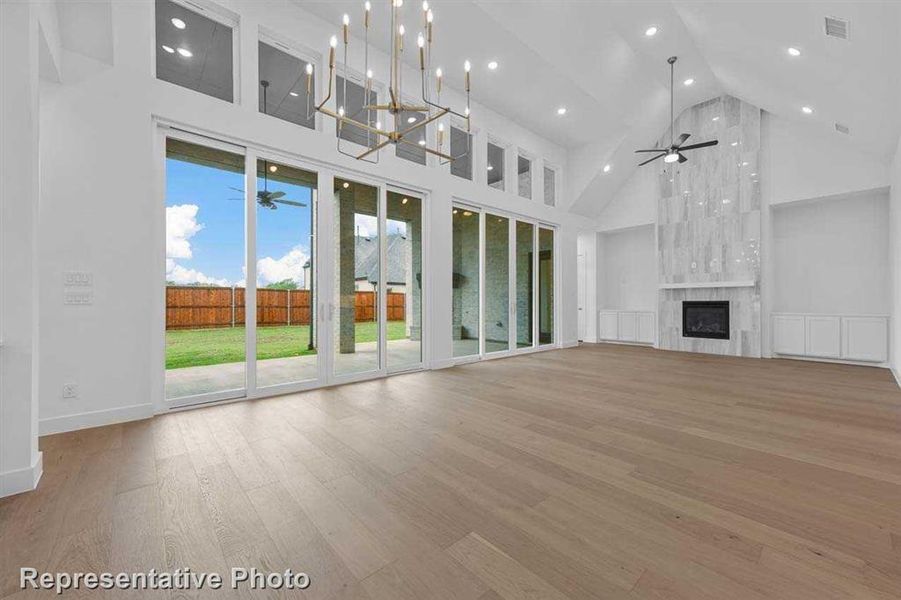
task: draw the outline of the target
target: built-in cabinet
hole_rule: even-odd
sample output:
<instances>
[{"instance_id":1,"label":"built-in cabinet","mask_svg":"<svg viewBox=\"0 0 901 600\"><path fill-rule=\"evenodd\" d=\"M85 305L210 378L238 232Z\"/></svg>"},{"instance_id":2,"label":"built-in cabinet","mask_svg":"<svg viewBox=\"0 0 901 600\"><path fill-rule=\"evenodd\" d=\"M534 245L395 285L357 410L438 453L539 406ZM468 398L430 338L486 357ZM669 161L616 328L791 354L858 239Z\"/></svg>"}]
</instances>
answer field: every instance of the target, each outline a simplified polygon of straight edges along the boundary
<instances>
[{"instance_id":1,"label":"built-in cabinet","mask_svg":"<svg viewBox=\"0 0 901 600\"><path fill-rule=\"evenodd\" d=\"M656 316L654 312L648 311L632 311L604 310L599 312L599 339L606 341L612 341L647 344L654 344L656 337Z\"/></svg>"},{"instance_id":2,"label":"built-in cabinet","mask_svg":"<svg viewBox=\"0 0 901 600\"><path fill-rule=\"evenodd\" d=\"M888 358L888 334L889 318L885 316L826 315L814 314L774 314L772 318L773 334L772 350L774 354L815 358L881 363L886 362Z\"/></svg>"}]
</instances>

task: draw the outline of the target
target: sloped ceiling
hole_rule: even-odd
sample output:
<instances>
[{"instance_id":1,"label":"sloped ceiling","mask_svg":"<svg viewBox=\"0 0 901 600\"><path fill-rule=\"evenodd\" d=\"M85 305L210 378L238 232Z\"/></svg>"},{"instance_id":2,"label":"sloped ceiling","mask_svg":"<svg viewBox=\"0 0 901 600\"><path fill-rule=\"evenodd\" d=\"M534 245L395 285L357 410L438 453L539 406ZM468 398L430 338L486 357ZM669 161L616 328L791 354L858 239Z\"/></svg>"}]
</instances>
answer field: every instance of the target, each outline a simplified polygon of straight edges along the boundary
<instances>
[{"instance_id":1,"label":"sloped ceiling","mask_svg":"<svg viewBox=\"0 0 901 600\"><path fill-rule=\"evenodd\" d=\"M595 2L556 0L527 2L507 0L434 0L431 4L436 16L436 59L450 66L469 58L474 63L474 98L566 148L570 156L567 195L572 211L594 216L637 167L634 149L647 146L666 129L669 119L669 76L666 58L678 55L676 112L719 93L728 93L782 117L818 126L833 133L836 120L850 127L852 135L837 139L888 161L901 131L901 40L901 3L891 0L864 2L759 2L749 1ZM360 2L294 0L298 4L338 26L345 11L359 22ZM850 19L852 36L848 42L825 37L823 30L826 15ZM415 34L421 3L408 1L404 5L405 20ZM802 49L802 56L793 59L785 52L790 45ZM490 73L485 65L492 59L499 61L499 70ZM660 29L654 38L643 35L650 24ZM815 109L809 117L799 111L806 104ZM556 115L558 105L569 109L563 118ZM696 81L690 88L680 83L690 76ZM608 162L612 167L608 174L601 170Z\"/></svg>"}]
</instances>

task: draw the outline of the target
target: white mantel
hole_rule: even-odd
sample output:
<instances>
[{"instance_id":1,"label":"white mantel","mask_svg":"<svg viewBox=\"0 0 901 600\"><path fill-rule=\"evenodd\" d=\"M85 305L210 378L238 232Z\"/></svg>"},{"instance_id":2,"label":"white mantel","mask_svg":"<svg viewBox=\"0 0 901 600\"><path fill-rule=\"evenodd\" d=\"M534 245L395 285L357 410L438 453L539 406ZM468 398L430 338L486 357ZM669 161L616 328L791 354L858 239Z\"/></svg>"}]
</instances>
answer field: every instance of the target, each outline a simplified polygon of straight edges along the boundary
<instances>
[{"instance_id":1,"label":"white mantel","mask_svg":"<svg viewBox=\"0 0 901 600\"><path fill-rule=\"evenodd\" d=\"M753 287L758 283L753 280L740 280L738 281L724 281L702 282L670 283L662 283L658 285L658 289L690 289L713 288L726 288Z\"/></svg>"}]
</instances>

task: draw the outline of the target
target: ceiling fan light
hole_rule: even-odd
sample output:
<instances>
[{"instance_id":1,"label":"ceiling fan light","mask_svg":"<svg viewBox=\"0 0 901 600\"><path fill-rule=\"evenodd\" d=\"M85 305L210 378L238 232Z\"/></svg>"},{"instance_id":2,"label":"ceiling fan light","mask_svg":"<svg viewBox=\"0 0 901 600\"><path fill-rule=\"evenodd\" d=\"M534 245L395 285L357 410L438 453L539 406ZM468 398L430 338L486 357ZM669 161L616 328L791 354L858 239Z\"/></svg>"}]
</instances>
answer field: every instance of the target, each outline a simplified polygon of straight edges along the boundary
<instances>
[{"instance_id":1,"label":"ceiling fan light","mask_svg":"<svg viewBox=\"0 0 901 600\"><path fill-rule=\"evenodd\" d=\"M678 161L679 159L679 154L675 152L670 152L665 155L664 160L665 163L673 163Z\"/></svg>"}]
</instances>

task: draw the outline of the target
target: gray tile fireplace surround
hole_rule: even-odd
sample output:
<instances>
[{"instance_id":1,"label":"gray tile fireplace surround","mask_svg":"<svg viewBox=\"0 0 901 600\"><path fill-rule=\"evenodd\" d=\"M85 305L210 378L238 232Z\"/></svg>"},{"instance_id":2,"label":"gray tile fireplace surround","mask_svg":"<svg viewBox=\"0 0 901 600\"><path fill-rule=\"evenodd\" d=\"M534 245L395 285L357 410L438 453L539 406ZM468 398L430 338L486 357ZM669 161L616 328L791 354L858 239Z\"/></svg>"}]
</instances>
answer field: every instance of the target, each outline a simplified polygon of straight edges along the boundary
<instances>
[{"instance_id":1,"label":"gray tile fireplace surround","mask_svg":"<svg viewBox=\"0 0 901 600\"><path fill-rule=\"evenodd\" d=\"M707 287L661 288L658 293L659 347L666 349L750 357L761 357L760 240L760 109L730 96L724 96L687 108L676 121L675 133L691 132L690 144L718 138L719 146L687 152L689 162L651 167L658 169L657 226L658 280L662 287L669 284L716 286L718 282L736 287ZM684 300L726 300L730 302L730 340L682 337L682 304ZM669 141L668 130L661 143Z\"/></svg>"}]
</instances>

